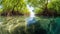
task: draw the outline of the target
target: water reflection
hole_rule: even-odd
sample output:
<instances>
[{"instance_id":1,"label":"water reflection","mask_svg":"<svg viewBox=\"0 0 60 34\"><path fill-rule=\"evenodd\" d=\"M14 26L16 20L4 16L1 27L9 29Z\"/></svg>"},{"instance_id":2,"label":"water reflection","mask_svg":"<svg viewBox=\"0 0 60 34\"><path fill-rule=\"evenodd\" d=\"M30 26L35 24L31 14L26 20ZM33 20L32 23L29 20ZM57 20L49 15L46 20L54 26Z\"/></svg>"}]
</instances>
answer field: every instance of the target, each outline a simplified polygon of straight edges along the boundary
<instances>
[{"instance_id":1,"label":"water reflection","mask_svg":"<svg viewBox=\"0 0 60 34\"><path fill-rule=\"evenodd\" d=\"M40 22L40 19L35 17L31 20L27 20L27 27L28 33L33 34L47 34L47 30L43 28ZM29 19L31 19L30 17Z\"/></svg>"},{"instance_id":2,"label":"water reflection","mask_svg":"<svg viewBox=\"0 0 60 34\"><path fill-rule=\"evenodd\" d=\"M31 31L36 34L60 34L59 31L60 33L60 17L52 18L54 17L50 18L43 18L39 17L37 18L35 17L31 20L27 20L27 26L30 33L32 34ZM29 19L31 19L30 17ZM36 33L36 31L37 31L37 32Z\"/></svg>"},{"instance_id":3,"label":"water reflection","mask_svg":"<svg viewBox=\"0 0 60 34\"><path fill-rule=\"evenodd\" d=\"M28 18L27 21L27 26L31 25L29 24L34 24L36 22L35 18Z\"/></svg>"},{"instance_id":4,"label":"water reflection","mask_svg":"<svg viewBox=\"0 0 60 34\"><path fill-rule=\"evenodd\" d=\"M20 22L20 19L22 21L24 20L24 17L13 17L13 19L2 25L4 25L4 27L1 26L0 28L2 27L3 31L5 32L5 28L6 30L9 29L10 26L12 27L10 28L10 32L14 32L14 34L16 33L16 34L19 33L20 34L24 32L25 34L60 34L60 17L56 17L56 18L48 18L46 17L45 19L44 17L33 17L33 18L29 17L26 20L27 20L27 22ZM3 22L7 21L6 18L3 17L0 17L0 21ZM26 27L26 31L25 31L25 27ZM11 26L13 24L13 26ZM13 31L11 31L11 30L13 30ZM20 33L19 31L21 31ZM27 23L27 24L24 24ZM27 26L24 26L27 25ZM14 29L11 29L14 28ZM0 30L2 31L1 29ZM18 20L18 22L17 21ZM18 30L20 30L18 31ZM17 25L18 25L18 26ZM17 26L17 27L16 26ZM8 32L9 32L9 31ZM1 33L1 32L0 33Z\"/></svg>"}]
</instances>

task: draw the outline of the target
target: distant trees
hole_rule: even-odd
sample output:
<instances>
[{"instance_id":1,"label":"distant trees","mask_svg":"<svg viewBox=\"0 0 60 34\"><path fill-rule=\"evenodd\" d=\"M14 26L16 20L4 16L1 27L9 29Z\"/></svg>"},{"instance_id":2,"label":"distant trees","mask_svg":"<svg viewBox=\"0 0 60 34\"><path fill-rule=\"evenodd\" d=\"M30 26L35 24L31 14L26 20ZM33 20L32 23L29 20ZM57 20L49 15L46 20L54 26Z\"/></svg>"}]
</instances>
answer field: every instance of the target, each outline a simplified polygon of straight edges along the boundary
<instances>
[{"instance_id":1,"label":"distant trees","mask_svg":"<svg viewBox=\"0 0 60 34\"><path fill-rule=\"evenodd\" d=\"M60 5L59 7L60 3L60 0L28 0L28 4L34 7L36 9L34 10L36 14L40 15L44 14L42 15L46 15L49 16L47 15L52 16L60 15L60 9L59 11L60 7L59 9Z\"/></svg>"},{"instance_id":2,"label":"distant trees","mask_svg":"<svg viewBox=\"0 0 60 34\"><path fill-rule=\"evenodd\" d=\"M2 9L4 10L2 11L3 13L1 14L12 15L15 13L16 14L20 14L29 13L27 8L26 3L24 0L2 0L0 4L1 5L4 7Z\"/></svg>"},{"instance_id":3,"label":"distant trees","mask_svg":"<svg viewBox=\"0 0 60 34\"><path fill-rule=\"evenodd\" d=\"M59 17L60 15L60 0L52 0L48 5L48 9L49 9L56 12Z\"/></svg>"},{"instance_id":4,"label":"distant trees","mask_svg":"<svg viewBox=\"0 0 60 34\"><path fill-rule=\"evenodd\" d=\"M0 11L2 14L4 14L4 15L7 14L7 15L13 15L13 14L29 14L29 11L27 7L27 5L29 5L32 6L34 9L35 14L38 14L38 15L45 15L46 14L46 15L52 15L53 16L53 15L57 15L60 16L60 10L59 9L60 9L60 6L59 6L60 5L60 0L2 0L0 1L0 5L2 5L2 9L0 9ZM50 14L49 14L50 11ZM53 14L53 15L52 15Z\"/></svg>"},{"instance_id":5,"label":"distant trees","mask_svg":"<svg viewBox=\"0 0 60 34\"><path fill-rule=\"evenodd\" d=\"M39 10L44 9L46 6L47 8L48 0L31 0L33 1L29 0L28 0L28 4L34 7L35 9L35 10L39 8Z\"/></svg>"}]
</instances>

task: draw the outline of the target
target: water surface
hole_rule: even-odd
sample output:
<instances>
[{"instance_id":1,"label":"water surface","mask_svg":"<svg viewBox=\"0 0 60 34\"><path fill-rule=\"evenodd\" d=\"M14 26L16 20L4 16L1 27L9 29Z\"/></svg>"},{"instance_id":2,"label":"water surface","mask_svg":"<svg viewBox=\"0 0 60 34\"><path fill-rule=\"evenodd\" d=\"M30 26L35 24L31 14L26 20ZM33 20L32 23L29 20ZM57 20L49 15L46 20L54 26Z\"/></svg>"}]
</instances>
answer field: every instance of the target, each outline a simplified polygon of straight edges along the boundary
<instances>
[{"instance_id":1,"label":"water surface","mask_svg":"<svg viewBox=\"0 0 60 34\"><path fill-rule=\"evenodd\" d=\"M53 18L52 16L51 18L47 18L47 17L35 17L33 19L29 17L25 17L25 16L11 16L11 17L3 17L3 16L0 16L0 30L1 32L0 33L5 34L5 33L11 33L14 32L16 30L16 34L17 32L19 33L22 33L17 31L17 30L21 31L20 28L22 28L23 31L22 32L25 31L24 29L26 29L26 32L25 32L26 34L30 33L30 34L35 34L36 33L36 34L38 33L38 34L41 34L42 33L42 34L60 34L60 17ZM31 21L30 19L32 19ZM28 33L26 33L27 31ZM26 19L26 18L28 18ZM18 29L16 30L16 29ZM23 28L22 27L23 27ZM2 29L1 29L2 28ZM7 32L8 31L8 32ZM32 31L32 32L31 31ZM37 31L37 32L36 32ZM44 31L44 32L43 32Z\"/></svg>"}]
</instances>

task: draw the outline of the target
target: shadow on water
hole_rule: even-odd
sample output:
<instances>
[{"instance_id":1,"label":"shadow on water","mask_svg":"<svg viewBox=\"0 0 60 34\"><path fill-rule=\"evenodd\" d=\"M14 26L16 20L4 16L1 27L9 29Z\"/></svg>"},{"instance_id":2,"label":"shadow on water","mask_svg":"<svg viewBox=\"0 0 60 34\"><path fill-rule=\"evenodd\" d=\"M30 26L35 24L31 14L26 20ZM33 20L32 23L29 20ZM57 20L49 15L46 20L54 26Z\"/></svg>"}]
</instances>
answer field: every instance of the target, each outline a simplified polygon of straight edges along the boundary
<instances>
[{"instance_id":1,"label":"shadow on water","mask_svg":"<svg viewBox=\"0 0 60 34\"><path fill-rule=\"evenodd\" d=\"M27 22L27 32L30 34L60 34L60 17L58 17L52 18L54 17L50 18L44 18L38 17L40 18L34 18L31 20Z\"/></svg>"},{"instance_id":2,"label":"shadow on water","mask_svg":"<svg viewBox=\"0 0 60 34\"><path fill-rule=\"evenodd\" d=\"M47 34L47 30L42 27L39 19L38 21L37 18L34 17L32 20L28 20L27 25L27 30L28 34ZM30 17L29 19L31 19Z\"/></svg>"}]
</instances>

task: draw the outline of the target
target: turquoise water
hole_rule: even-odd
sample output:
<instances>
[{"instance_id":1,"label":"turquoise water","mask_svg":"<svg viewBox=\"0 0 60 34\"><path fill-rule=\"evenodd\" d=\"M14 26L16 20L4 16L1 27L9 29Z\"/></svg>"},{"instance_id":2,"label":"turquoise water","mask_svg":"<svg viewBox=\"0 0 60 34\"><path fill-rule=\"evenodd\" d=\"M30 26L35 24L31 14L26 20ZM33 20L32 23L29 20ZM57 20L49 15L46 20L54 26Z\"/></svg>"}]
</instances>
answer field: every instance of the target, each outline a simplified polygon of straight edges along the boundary
<instances>
[{"instance_id":1,"label":"turquoise water","mask_svg":"<svg viewBox=\"0 0 60 34\"><path fill-rule=\"evenodd\" d=\"M35 17L35 18L33 18L32 20L29 21L28 19L28 24L27 25L28 25L28 27L32 27L33 25L35 25L34 27L38 29L36 31L40 31L40 32L35 32L36 34L60 34L60 17L56 17L55 19L54 17L50 17L49 19L48 17ZM31 18L29 18L30 20ZM34 31L36 30L34 29ZM40 27L41 27L41 28ZM40 29L39 28L40 28ZM41 29L42 28L42 29Z\"/></svg>"}]
</instances>

